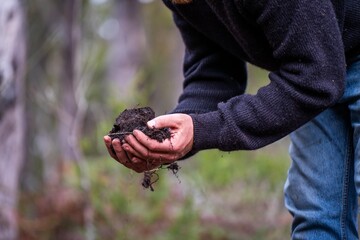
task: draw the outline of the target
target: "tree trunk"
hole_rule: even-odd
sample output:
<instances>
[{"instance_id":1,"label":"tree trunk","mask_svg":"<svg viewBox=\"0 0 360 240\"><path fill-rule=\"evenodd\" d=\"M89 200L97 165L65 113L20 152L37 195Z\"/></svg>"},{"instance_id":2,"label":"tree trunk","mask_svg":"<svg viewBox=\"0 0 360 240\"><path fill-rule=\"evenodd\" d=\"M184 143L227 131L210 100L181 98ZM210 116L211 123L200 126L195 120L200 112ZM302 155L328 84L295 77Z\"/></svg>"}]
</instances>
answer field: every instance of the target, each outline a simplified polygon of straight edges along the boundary
<instances>
[{"instance_id":1,"label":"tree trunk","mask_svg":"<svg viewBox=\"0 0 360 240\"><path fill-rule=\"evenodd\" d=\"M115 89L115 98L119 101L128 102L132 94L131 88L135 78L143 61L145 49L145 30L141 18L141 6L139 1L129 0L116 0L114 6L114 14L115 19L111 20L118 23L117 30L110 40L110 47L108 61L108 78L113 89ZM108 29L108 31L114 31L114 29Z\"/></svg>"},{"instance_id":2,"label":"tree trunk","mask_svg":"<svg viewBox=\"0 0 360 240\"><path fill-rule=\"evenodd\" d=\"M21 3L17 0L0 1L0 101L0 202L0 239L8 240L17 238L16 210L17 205L19 173L24 159L25 134L24 103L24 79L25 45L23 13Z\"/></svg>"},{"instance_id":3,"label":"tree trunk","mask_svg":"<svg viewBox=\"0 0 360 240\"><path fill-rule=\"evenodd\" d=\"M74 161L79 169L79 174L81 187L86 197L84 207L84 212L85 236L87 240L95 239L95 230L93 222L93 211L90 200L90 181L88 176L86 163L79 145L81 135L81 131L87 108L86 92L85 83L88 79L79 73L82 69L81 54L82 54L80 44L81 34L80 17L82 9L82 0L63 0L61 4L63 11L63 26L64 32L62 53L63 55L63 75L59 85L60 89L59 101L60 107L58 113L58 129L60 157L59 162L61 164L67 161Z\"/></svg>"},{"instance_id":4,"label":"tree trunk","mask_svg":"<svg viewBox=\"0 0 360 240\"><path fill-rule=\"evenodd\" d=\"M61 4L63 8L63 19L58 19L63 22L64 36L62 40L63 44L62 52L63 56L63 67L62 76L60 80L60 108L58 114L59 125L58 126L59 131L58 134L60 143L60 154L62 157L61 161L75 160L77 156L74 148L78 143L79 134L74 127L79 121L77 122L78 105L76 93L76 83L79 78L77 70L78 70L78 49L80 34L80 30L78 18L78 14L80 10L80 0L63 0Z\"/></svg>"}]
</instances>

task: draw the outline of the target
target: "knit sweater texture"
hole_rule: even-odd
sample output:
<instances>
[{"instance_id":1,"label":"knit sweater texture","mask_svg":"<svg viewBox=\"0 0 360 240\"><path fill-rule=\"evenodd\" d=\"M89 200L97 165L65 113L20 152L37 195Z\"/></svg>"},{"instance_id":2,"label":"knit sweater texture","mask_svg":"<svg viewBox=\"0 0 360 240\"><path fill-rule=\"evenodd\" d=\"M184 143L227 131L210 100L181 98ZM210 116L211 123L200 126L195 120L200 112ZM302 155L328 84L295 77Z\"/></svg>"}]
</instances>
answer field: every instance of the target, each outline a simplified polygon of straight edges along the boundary
<instances>
[{"instance_id":1,"label":"knit sweater texture","mask_svg":"<svg viewBox=\"0 0 360 240\"><path fill-rule=\"evenodd\" d=\"M325 109L335 104L343 94L345 83L346 66L360 53L360 0L194 0L189 4L173 4L171 0L162 0L172 10L174 21L180 32L186 48L183 67L184 77L183 91L174 112L191 114L194 126L194 142L192 154L200 150L215 148L226 151L260 148L276 141L300 127ZM259 89L255 95L245 94L247 79L246 66L247 62L268 70L270 83Z\"/></svg>"}]
</instances>

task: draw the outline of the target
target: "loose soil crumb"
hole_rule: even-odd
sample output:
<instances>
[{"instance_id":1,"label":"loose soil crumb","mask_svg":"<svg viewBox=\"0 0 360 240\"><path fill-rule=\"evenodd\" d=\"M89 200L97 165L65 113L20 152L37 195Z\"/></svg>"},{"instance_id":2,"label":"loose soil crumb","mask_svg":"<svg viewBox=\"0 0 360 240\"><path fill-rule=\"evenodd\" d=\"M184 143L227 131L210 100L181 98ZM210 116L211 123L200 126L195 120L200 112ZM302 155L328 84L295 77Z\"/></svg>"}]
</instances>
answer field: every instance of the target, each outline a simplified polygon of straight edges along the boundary
<instances>
[{"instance_id":1,"label":"loose soil crumb","mask_svg":"<svg viewBox=\"0 0 360 240\"><path fill-rule=\"evenodd\" d=\"M155 117L155 112L149 107L144 107L142 108L138 108L126 109L117 117L112 129L108 135L113 139L118 138L122 143L126 135L132 134L135 129L141 131L152 139L154 139L160 142L164 141L166 139L170 139L171 133L168 128L157 129L148 127L146 123ZM157 169L152 170L144 172L144 176L142 182L142 186L145 188L150 188L151 191L154 191L153 184L158 181L159 175L155 172L160 169L166 169L171 170L174 175L178 178L177 174L180 168L176 162L170 164L165 167L161 166Z\"/></svg>"}]
</instances>

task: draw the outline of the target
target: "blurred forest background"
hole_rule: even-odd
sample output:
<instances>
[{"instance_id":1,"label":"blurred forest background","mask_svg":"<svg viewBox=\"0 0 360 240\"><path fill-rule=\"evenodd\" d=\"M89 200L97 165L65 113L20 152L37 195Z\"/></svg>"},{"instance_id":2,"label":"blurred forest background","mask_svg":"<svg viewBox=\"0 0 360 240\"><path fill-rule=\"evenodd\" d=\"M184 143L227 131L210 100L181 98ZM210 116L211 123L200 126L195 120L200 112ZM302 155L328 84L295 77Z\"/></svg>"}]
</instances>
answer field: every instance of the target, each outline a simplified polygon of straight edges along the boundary
<instances>
[{"instance_id":1,"label":"blurred forest background","mask_svg":"<svg viewBox=\"0 0 360 240\"><path fill-rule=\"evenodd\" d=\"M13 0L2 0L0 4L0 227L0 239L62 239L125 239L165 240L178 239L196 240L245 239L289 239L291 217L283 206L283 186L290 161L287 155L287 138L260 150L249 152L221 152L214 150L202 152L188 160L179 163L181 168L177 177L167 170L159 170L160 180L154 184L155 191L151 192L141 186L142 175L126 169L109 157L104 146L103 137L110 130L117 115L126 108L152 106L158 115L169 112L175 105L182 86L181 66L184 49L179 35L172 21L171 14L162 4L160 0L33 0L29 1ZM267 83L267 72L249 65L249 93L255 93L258 88Z\"/></svg>"}]
</instances>

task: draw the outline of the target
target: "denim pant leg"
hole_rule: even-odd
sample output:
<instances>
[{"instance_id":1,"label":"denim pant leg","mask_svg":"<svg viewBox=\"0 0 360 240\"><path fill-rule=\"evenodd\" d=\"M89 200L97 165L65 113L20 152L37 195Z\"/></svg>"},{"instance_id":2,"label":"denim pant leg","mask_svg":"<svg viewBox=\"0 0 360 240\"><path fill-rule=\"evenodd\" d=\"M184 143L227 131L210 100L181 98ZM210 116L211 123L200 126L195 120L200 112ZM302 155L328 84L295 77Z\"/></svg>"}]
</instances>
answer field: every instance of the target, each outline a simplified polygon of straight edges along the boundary
<instances>
[{"instance_id":1,"label":"denim pant leg","mask_svg":"<svg viewBox=\"0 0 360 240\"><path fill-rule=\"evenodd\" d=\"M350 112L351 120L351 124L353 128L353 141L354 151L355 173L355 184L358 196L360 196L360 56L357 61L349 67L348 72L347 87L344 95L342 101L348 105Z\"/></svg>"},{"instance_id":2,"label":"denim pant leg","mask_svg":"<svg viewBox=\"0 0 360 240\"><path fill-rule=\"evenodd\" d=\"M357 201L353 178L353 156L351 127L349 123L349 114L346 107L339 105L327 110L319 115L314 119L290 135L291 139L290 154L292 158L292 163L288 174L288 178L285 185L285 204L289 211L293 216L292 235L292 239L316 240L347 239L357 239L357 222L356 217Z\"/></svg>"},{"instance_id":3,"label":"denim pant leg","mask_svg":"<svg viewBox=\"0 0 360 240\"><path fill-rule=\"evenodd\" d=\"M285 187L285 205L293 216L292 239L315 239L319 240L326 239L358 239L357 226L357 198L355 186L360 194L360 145L359 141L360 131L360 60L348 67L347 73L345 94L338 104L320 114L314 119L291 134L291 140L290 153L292 161Z\"/></svg>"}]
</instances>

